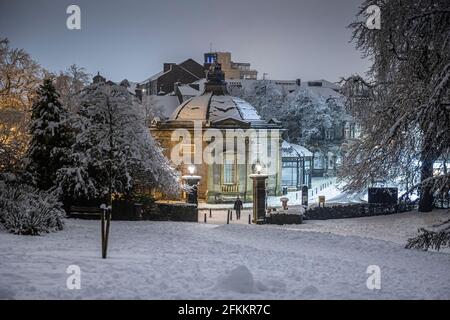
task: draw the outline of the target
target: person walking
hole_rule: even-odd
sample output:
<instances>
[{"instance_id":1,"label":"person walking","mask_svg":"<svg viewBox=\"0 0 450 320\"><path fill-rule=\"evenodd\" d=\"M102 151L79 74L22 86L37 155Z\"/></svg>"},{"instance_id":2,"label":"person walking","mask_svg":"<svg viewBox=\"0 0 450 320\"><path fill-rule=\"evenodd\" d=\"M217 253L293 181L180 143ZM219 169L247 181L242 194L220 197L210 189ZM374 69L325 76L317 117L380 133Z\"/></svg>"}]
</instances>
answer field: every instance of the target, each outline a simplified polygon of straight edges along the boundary
<instances>
[{"instance_id":1,"label":"person walking","mask_svg":"<svg viewBox=\"0 0 450 320\"><path fill-rule=\"evenodd\" d=\"M238 194L236 201L234 203L234 209L236 212L236 216L237 220L240 220L241 215L241 211L243 208L243 204Z\"/></svg>"}]
</instances>

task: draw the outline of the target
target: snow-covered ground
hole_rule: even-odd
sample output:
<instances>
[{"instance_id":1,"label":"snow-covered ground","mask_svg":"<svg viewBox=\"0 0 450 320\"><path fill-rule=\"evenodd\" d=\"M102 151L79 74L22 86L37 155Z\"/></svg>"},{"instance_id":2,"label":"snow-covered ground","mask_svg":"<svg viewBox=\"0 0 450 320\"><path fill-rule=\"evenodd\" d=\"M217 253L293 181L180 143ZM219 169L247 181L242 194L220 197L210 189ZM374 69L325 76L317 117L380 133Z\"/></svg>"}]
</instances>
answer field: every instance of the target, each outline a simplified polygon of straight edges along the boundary
<instances>
[{"instance_id":1,"label":"snow-covered ground","mask_svg":"<svg viewBox=\"0 0 450 320\"><path fill-rule=\"evenodd\" d=\"M109 259L100 260L100 228L99 221L67 220L65 230L39 237L14 236L0 229L0 298L63 299L97 298L154 299L334 299L340 298L363 299L450 299L450 254L403 249L404 242L418 227L433 224L449 215L441 210L426 215L415 213L366 218L320 221L310 221L300 226L262 226L239 224L223 225L163 222L113 222L110 240ZM81 290L66 289L66 267L74 264L81 268ZM368 265L378 265L381 269L381 290L369 290L366 286Z\"/></svg>"}]
</instances>

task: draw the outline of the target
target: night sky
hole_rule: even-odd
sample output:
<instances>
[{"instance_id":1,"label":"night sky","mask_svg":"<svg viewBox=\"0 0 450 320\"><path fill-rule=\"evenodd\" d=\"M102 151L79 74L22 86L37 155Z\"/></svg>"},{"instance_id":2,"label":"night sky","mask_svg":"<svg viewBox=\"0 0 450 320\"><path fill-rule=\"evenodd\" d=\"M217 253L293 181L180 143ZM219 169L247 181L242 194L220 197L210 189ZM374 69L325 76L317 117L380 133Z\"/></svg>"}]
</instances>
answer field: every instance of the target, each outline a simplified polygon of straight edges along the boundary
<instances>
[{"instance_id":1,"label":"night sky","mask_svg":"<svg viewBox=\"0 0 450 320\"><path fill-rule=\"evenodd\" d=\"M12 47L23 48L43 66L53 71L62 70L74 63L85 68L92 73L99 71L109 79L117 81L126 78L132 81L140 81L161 70L164 62L180 62L190 57L203 64L203 53L209 51L211 42L214 51L230 51L235 62L250 62L259 72L259 77L266 72L269 79L293 79L300 78L304 80L323 79L336 81L343 76L367 71L368 62L362 60L353 43L349 43L351 31L345 27L355 19L355 15L362 0L166 0L155 1L151 0L81 0L0 0L0 37L9 37ZM81 6L81 30L67 30L66 25L66 9L71 3Z\"/></svg>"}]
</instances>

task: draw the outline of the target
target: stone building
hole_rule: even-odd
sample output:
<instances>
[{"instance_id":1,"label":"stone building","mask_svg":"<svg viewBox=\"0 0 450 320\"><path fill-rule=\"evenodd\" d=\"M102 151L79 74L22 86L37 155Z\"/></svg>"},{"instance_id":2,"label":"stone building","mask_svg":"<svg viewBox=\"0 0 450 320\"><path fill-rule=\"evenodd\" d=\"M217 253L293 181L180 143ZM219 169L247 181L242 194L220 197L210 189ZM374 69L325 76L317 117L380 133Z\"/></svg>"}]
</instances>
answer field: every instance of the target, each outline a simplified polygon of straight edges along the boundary
<instances>
[{"instance_id":1,"label":"stone building","mask_svg":"<svg viewBox=\"0 0 450 320\"><path fill-rule=\"evenodd\" d=\"M209 71L205 85L204 91L201 95L190 98L179 106L166 121L156 119L152 122L151 129L152 134L161 144L167 157L175 164L182 175L190 174L188 169L195 168L195 174L201 176L198 191L199 200L211 203L230 202L235 200L238 194L244 201L252 201L252 181L248 176L255 172L256 163L262 164L263 172L268 174L267 188L270 195L281 195L281 128L278 121L263 121L252 106L243 100L228 94L223 72L218 64L214 64ZM206 161L207 154L216 157L214 162ZM223 144L216 144L219 140L214 134L223 137Z\"/></svg>"}]
</instances>

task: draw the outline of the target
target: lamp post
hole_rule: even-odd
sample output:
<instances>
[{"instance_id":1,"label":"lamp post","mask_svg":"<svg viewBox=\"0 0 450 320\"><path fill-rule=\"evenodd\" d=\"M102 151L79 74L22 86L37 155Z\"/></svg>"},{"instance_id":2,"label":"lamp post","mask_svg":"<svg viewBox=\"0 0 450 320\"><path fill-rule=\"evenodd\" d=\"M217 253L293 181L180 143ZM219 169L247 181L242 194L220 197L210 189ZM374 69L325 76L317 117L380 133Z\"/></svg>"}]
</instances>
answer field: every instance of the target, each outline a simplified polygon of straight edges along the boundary
<instances>
[{"instance_id":1,"label":"lamp post","mask_svg":"<svg viewBox=\"0 0 450 320\"><path fill-rule=\"evenodd\" d=\"M182 178L190 188L188 192L187 201L187 203L191 203L198 204L198 186L200 179L201 181L201 176L195 175L194 174L196 170L196 169L195 165L189 165L187 169L188 169L189 175L183 175Z\"/></svg>"},{"instance_id":2,"label":"lamp post","mask_svg":"<svg viewBox=\"0 0 450 320\"><path fill-rule=\"evenodd\" d=\"M252 174L249 176L253 181L253 223L257 223L260 224L264 222L266 213L266 180L269 176L261 173L262 169L262 165L258 162L255 166L256 173Z\"/></svg>"}]
</instances>

